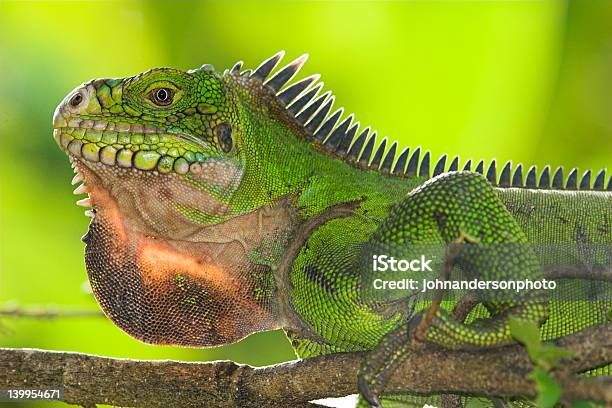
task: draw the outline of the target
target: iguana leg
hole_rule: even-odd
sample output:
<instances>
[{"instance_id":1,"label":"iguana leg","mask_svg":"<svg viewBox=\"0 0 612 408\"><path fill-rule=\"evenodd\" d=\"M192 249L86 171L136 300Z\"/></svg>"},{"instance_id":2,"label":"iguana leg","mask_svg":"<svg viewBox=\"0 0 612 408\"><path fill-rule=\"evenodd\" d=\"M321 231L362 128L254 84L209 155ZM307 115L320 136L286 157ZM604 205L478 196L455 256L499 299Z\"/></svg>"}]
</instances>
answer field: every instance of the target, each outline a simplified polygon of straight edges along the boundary
<instances>
[{"instance_id":1,"label":"iguana leg","mask_svg":"<svg viewBox=\"0 0 612 408\"><path fill-rule=\"evenodd\" d=\"M535 253L527 244L526 236L500 200L487 180L479 174L466 172L445 173L429 181L413 191L399 204L371 238L369 247L401 254L398 243L405 247L410 247L434 243L445 244L464 242L462 250L455 258L455 264L471 277L476 277L482 280L537 279L542 275ZM522 292L521 296L507 297L502 300L494 300L495 293L488 293L486 305L493 314L491 318L468 324L455 320L450 314L441 309L437 311L426 334L428 340L446 347L455 348L466 346L487 347L503 345L512 341L508 316L514 316L541 324L547 317L547 305L543 292ZM377 347L369 353L362 366L358 381L360 392L373 406L379 406L377 395L383 388L386 380L409 352L409 338L423 315L417 314L407 322L385 336Z\"/></svg>"}]
</instances>

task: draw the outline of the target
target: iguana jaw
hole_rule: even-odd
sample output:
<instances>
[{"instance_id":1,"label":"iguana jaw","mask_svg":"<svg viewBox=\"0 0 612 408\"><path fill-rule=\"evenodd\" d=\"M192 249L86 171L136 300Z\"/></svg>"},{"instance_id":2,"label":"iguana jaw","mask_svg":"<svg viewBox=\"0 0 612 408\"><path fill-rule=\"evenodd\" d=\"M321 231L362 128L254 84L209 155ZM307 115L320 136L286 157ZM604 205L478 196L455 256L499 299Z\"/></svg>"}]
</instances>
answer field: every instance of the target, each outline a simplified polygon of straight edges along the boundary
<instances>
[{"instance_id":1,"label":"iguana jaw","mask_svg":"<svg viewBox=\"0 0 612 408\"><path fill-rule=\"evenodd\" d=\"M207 227L232 217L231 210L224 196L207 190L206 178L216 178L215 173L219 173L222 169L232 171L221 163L214 165L209 163L204 166L192 163L191 168L197 165L199 173L190 172L184 176L175 172L163 173L155 170L147 171L134 167L124 167L88 160L81 156L73 155L69 149L67 153L77 173L72 183L84 182L74 190L76 194L88 193L88 198L76 202L83 207L93 207L93 213L100 213L106 209L107 201L101 199L93 191L104 191L118 208L122 217L130 220L132 227L148 234L170 239L198 241L200 233ZM223 186L229 190L233 181Z\"/></svg>"}]
</instances>

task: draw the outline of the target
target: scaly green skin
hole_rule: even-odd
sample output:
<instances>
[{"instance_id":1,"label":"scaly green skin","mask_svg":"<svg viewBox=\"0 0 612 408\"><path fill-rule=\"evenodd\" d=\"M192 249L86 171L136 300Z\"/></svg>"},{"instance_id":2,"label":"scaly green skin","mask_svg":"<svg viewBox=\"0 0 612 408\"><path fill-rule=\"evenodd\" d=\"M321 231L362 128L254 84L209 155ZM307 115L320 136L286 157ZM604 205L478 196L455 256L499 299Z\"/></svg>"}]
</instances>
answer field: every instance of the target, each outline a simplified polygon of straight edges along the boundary
<instances>
[{"instance_id":1,"label":"scaly green skin","mask_svg":"<svg viewBox=\"0 0 612 408\"><path fill-rule=\"evenodd\" d=\"M448 243L465 244L455 264L471 277L487 280L541 278L543 265L569 264L610 265L611 193L602 191L569 191L494 187L481 175L469 172L448 172L429 179L427 171L398 176L374 169L373 165L331 143L331 134L325 143L284 106L284 100L261 81L268 73L265 64L252 76L235 71L218 74L208 66L186 72L164 68L123 79L101 79L84 84L67 96L54 114L55 140L71 158L89 199L82 204L93 207L91 227L86 237L86 262L94 293L106 313L124 330L145 342L206 347L229 343L256 331L284 328L300 356L351 350L373 350L360 375L361 392L374 404L386 378L403 356L407 330L419 321L425 298L395 292L376 293L372 288L372 254L387 254L406 259L424 252L437 257L438 272ZM430 340L448 347L497 346L511 342L508 320L511 315L543 324L543 339L558 337L605 320L610 306L610 291L604 303L547 300L544 291L527 291L513 298L499 299L489 292L465 322L455 321L449 312L452 302L445 302L428 333ZM352 210L326 217L343 207ZM407 273L398 277L420 277ZM572 285L562 287L572 293Z\"/></svg>"}]
</instances>

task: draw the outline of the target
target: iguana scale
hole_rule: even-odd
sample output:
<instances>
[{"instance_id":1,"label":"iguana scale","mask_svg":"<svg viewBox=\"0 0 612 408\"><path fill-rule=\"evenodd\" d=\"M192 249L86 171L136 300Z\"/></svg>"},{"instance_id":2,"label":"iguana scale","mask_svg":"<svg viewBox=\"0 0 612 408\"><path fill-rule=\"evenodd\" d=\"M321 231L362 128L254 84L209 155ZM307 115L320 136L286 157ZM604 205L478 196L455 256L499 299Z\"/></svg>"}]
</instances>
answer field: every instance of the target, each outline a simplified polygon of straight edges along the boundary
<instances>
[{"instance_id":1,"label":"iguana scale","mask_svg":"<svg viewBox=\"0 0 612 408\"><path fill-rule=\"evenodd\" d=\"M386 379L406 352L402 347L408 333L420 320L428 299L413 291L374 291L375 277L417 277L417 272L377 274L372 269L372 257L380 253L404 259L426 253L437 261L438 272L448 244L463 244L453 270L470 278L485 280L540 279L546 266L576 265L590 269L611 264L612 182L603 170L578 177L576 168L565 178L562 168L527 169L507 163L498 170L495 162L448 160L446 154L431 167L429 152L391 144L338 109L332 112L335 97L323 91L318 75L291 81L306 60L304 55L273 73L284 53L275 54L254 70L242 70L242 62L220 73L208 65L187 72L164 67L121 79L96 79L78 86L59 105L53 117L55 141L70 158L76 172L77 194L89 193L79 204L88 207L92 219L84 239L86 266L93 291L104 312L123 330L146 343L207 347L232 343L254 332L283 328L300 357L343 351L371 350L359 376L360 390L370 404L377 405ZM449 348L499 346L513 342L508 321L513 316L541 324L542 339L556 338L607 320L612 300L609 282L599 283L594 293L560 280L557 299L544 290L534 289L503 299L493 292L482 292L466 321L454 319L446 302L436 314L427 333L428 340ZM609 367L602 367L597 373L609 375Z\"/></svg>"}]
</instances>

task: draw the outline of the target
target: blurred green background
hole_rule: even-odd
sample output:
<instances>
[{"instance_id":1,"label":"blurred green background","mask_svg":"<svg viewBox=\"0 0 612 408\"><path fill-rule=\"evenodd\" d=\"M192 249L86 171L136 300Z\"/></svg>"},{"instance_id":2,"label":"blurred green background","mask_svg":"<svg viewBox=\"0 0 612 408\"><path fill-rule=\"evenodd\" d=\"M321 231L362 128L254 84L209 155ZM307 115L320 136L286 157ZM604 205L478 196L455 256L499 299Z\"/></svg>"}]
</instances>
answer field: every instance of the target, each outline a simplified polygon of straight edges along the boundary
<instances>
[{"instance_id":1,"label":"blurred green background","mask_svg":"<svg viewBox=\"0 0 612 408\"><path fill-rule=\"evenodd\" d=\"M52 139L51 118L55 106L75 85L95 77L124 77L161 65L189 69L208 62L223 70L241 59L251 68L280 49L286 49L289 59L307 51L311 55L302 75L319 72L338 100L365 125L369 124L404 145L427 147L435 158L446 152L466 158L509 160L528 164L591 168L608 167L612 158L612 2L607 0L475 1L192 1L22 2L0 0L0 308L12 306L98 310L94 299L86 290L82 237L88 222L71 191L72 170ZM257 334L235 345L208 350L141 345L102 317L45 320L0 317L0 346L66 350L129 358L201 360L231 359L260 366L290 359L294 357L282 333Z\"/></svg>"}]
</instances>

